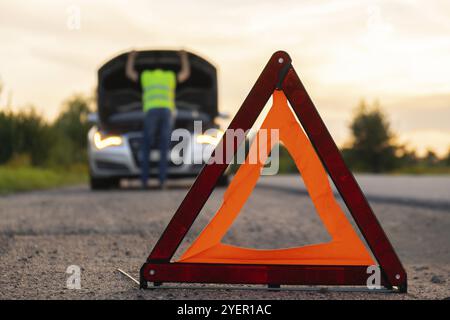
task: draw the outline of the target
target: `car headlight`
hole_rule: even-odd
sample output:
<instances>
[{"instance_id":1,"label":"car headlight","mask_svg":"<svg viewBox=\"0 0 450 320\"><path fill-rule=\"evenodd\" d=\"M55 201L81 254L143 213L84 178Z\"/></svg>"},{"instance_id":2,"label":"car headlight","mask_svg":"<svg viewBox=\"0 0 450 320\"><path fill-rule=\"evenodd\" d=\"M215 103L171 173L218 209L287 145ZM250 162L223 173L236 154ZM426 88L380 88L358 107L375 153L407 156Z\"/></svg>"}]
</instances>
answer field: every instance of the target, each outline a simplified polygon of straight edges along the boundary
<instances>
[{"instance_id":1,"label":"car headlight","mask_svg":"<svg viewBox=\"0 0 450 320\"><path fill-rule=\"evenodd\" d=\"M197 135L196 138L196 142L200 144L206 144L217 145L220 141L221 138L223 134L223 131L217 130L212 134L205 134Z\"/></svg>"},{"instance_id":2,"label":"car headlight","mask_svg":"<svg viewBox=\"0 0 450 320\"><path fill-rule=\"evenodd\" d=\"M103 149L112 146L120 146L123 142L123 140L121 136L113 135L102 135L98 130L94 135L94 139L93 139L95 147L98 149Z\"/></svg>"}]
</instances>

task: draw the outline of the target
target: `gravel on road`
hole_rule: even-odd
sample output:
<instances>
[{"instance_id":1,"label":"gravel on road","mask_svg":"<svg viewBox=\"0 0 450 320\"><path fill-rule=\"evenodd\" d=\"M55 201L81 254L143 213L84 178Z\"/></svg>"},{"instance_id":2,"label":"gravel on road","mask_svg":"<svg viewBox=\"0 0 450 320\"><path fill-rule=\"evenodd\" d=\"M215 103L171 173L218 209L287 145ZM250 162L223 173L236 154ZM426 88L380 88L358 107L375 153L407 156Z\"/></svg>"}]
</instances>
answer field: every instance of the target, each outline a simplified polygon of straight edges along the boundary
<instances>
[{"instance_id":1,"label":"gravel on road","mask_svg":"<svg viewBox=\"0 0 450 320\"><path fill-rule=\"evenodd\" d=\"M450 297L450 177L400 177L363 175L357 177L371 205L407 270L409 281L409 294L345 292L336 292L325 289L314 291L279 291L222 289L190 289L188 285L182 289L139 290L136 284L117 272L120 268L137 278L140 267L185 195L192 181L172 181L168 190L141 190L132 186L117 190L93 192L83 185L52 190L0 196L0 299L301 299L441 299ZM300 179L295 176L263 177L225 238L223 242L255 248L276 248L302 245L326 241L328 237ZM214 192L180 248L178 255L198 234L218 208L225 188L218 188ZM69 265L81 266L81 290L70 290L65 286L69 275L66 271Z\"/></svg>"}]
</instances>

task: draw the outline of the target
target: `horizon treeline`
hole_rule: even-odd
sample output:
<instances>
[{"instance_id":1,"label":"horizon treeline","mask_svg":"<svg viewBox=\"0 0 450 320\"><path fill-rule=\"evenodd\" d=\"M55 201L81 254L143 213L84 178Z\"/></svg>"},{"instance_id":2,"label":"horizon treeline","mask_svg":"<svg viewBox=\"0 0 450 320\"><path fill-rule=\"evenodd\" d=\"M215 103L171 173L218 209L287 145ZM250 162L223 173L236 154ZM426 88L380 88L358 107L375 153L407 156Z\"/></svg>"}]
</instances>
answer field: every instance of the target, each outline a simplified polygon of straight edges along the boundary
<instances>
[{"instance_id":1,"label":"horizon treeline","mask_svg":"<svg viewBox=\"0 0 450 320\"><path fill-rule=\"evenodd\" d=\"M87 133L92 124L88 123L88 115L93 109L93 97L81 94L76 94L63 102L61 111L54 121L47 121L32 106L20 111L14 112L7 108L0 109L0 165L27 165L41 167L65 167L75 164L87 164ZM429 150L424 156L418 156L416 151L410 147L397 143L396 135L377 101L370 107L365 101L361 101L355 111L349 126L351 137L341 150L343 156L347 164L353 171L378 173L391 172L400 172L405 168L420 168L424 171L428 168L450 168L450 151L440 159L433 150ZM284 173L297 171L294 164L286 149L280 148L280 172Z\"/></svg>"}]
</instances>

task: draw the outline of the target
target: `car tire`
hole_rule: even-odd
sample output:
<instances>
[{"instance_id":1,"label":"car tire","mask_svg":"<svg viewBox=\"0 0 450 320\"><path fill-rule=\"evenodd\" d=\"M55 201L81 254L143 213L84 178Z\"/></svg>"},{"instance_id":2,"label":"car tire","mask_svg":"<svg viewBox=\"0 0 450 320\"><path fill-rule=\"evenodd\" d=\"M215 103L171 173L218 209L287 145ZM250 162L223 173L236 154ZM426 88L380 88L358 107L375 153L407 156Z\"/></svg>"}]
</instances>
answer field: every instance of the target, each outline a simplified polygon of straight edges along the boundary
<instances>
[{"instance_id":1,"label":"car tire","mask_svg":"<svg viewBox=\"0 0 450 320\"><path fill-rule=\"evenodd\" d=\"M113 188L118 188L120 184L120 179L114 178L97 178L90 176L90 189L93 190L105 190Z\"/></svg>"}]
</instances>

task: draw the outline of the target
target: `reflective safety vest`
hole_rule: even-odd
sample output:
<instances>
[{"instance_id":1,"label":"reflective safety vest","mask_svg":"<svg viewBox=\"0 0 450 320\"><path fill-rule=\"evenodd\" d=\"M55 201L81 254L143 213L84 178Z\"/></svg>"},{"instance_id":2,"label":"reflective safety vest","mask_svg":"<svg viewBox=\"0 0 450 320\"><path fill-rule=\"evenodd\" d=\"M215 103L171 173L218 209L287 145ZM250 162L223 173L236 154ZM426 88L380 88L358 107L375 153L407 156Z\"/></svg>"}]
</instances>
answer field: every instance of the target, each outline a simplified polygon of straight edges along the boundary
<instances>
[{"instance_id":1,"label":"reflective safety vest","mask_svg":"<svg viewBox=\"0 0 450 320\"><path fill-rule=\"evenodd\" d=\"M175 99L176 77L175 72L158 69L154 70L146 70L141 73L140 81L141 83L143 95L142 96L142 103L144 112L154 108L168 108L172 110L175 108Z\"/></svg>"}]
</instances>

